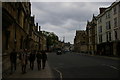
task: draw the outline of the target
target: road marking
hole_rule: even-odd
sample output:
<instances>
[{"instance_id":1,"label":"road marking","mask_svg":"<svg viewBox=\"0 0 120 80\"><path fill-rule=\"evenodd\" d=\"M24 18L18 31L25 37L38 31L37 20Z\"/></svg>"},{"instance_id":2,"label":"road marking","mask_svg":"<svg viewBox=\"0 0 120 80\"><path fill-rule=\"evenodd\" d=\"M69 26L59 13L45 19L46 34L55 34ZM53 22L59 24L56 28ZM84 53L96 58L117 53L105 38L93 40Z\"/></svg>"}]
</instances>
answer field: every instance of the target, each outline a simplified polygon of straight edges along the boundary
<instances>
[{"instance_id":1,"label":"road marking","mask_svg":"<svg viewBox=\"0 0 120 80\"><path fill-rule=\"evenodd\" d=\"M105 64L101 64L107 66L114 69L119 70L119 69L113 66Z\"/></svg>"},{"instance_id":2,"label":"road marking","mask_svg":"<svg viewBox=\"0 0 120 80\"><path fill-rule=\"evenodd\" d=\"M62 73L56 68L54 68L56 72L57 71L60 75L60 79L62 80L63 76L62 78Z\"/></svg>"}]
</instances>

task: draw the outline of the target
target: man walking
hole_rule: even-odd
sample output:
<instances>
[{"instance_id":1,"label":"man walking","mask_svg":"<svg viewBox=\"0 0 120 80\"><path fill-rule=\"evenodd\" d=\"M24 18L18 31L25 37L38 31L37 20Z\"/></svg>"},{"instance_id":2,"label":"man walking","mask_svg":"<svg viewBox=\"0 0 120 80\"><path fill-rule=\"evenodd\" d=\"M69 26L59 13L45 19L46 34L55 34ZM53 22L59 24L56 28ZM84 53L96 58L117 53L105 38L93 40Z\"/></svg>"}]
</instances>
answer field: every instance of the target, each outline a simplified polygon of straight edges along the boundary
<instances>
[{"instance_id":1,"label":"man walking","mask_svg":"<svg viewBox=\"0 0 120 80\"><path fill-rule=\"evenodd\" d=\"M42 51L42 67L44 70L47 58L47 55L45 51Z\"/></svg>"},{"instance_id":2,"label":"man walking","mask_svg":"<svg viewBox=\"0 0 120 80\"><path fill-rule=\"evenodd\" d=\"M37 62L38 70L42 69L41 68L41 65L42 55L40 51L38 51L36 56L37 58Z\"/></svg>"},{"instance_id":3,"label":"man walking","mask_svg":"<svg viewBox=\"0 0 120 80\"><path fill-rule=\"evenodd\" d=\"M33 71L34 66L35 56L36 52L34 51L33 50L30 54L29 58L30 62L30 67Z\"/></svg>"},{"instance_id":4,"label":"man walking","mask_svg":"<svg viewBox=\"0 0 120 80\"><path fill-rule=\"evenodd\" d=\"M10 54L10 58L11 66L11 73L16 70L16 66L17 58L17 53L14 48L13 50Z\"/></svg>"}]
</instances>

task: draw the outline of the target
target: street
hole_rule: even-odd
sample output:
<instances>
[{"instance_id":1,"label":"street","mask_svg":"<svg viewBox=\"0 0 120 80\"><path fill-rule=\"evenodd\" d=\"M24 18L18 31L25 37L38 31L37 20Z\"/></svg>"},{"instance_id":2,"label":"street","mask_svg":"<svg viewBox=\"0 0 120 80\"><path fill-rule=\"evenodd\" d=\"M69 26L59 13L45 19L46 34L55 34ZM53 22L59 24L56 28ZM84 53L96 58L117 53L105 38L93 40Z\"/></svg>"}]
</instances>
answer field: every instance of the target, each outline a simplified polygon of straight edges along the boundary
<instances>
[{"instance_id":1,"label":"street","mask_svg":"<svg viewBox=\"0 0 120 80\"><path fill-rule=\"evenodd\" d=\"M57 79L58 78L62 78L60 79L67 78L117 78L119 77L120 67L119 62L120 60L117 60L109 59L101 57L93 56L89 56L81 54L73 53L68 52L68 53L60 55L56 55L56 53L50 53L48 54L48 58L49 64L53 71Z\"/></svg>"},{"instance_id":2,"label":"street","mask_svg":"<svg viewBox=\"0 0 120 80\"><path fill-rule=\"evenodd\" d=\"M34 70L30 70L29 65L27 65L27 73L25 74L21 74L21 64L17 65L18 67L17 66L17 71L16 71L12 74L5 78L10 78L14 79L12 78L29 79L46 78L55 80L56 79L60 80L68 78L70 79L75 78L110 78L108 79L115 78L119 78L120 67L119 63L120 59L114 58L107 58L106 56L106 58L102 56L101 57L99 56L92 56L80 53L67 52L67 53L60 55L58 55L54 52L50 52L52 53L47 53L48 56L48 60L46 64L46 68L43 70L38 71L37 66L36 60L35 63Z\"/></svg>"},{"instance_id":3,"label":"street","mask_svg":"<svg viewBox=\"0 0 120 80\"><path fill-rule=\"evenodd\" d=\"M79 79L85 78L86 79L93 78L97 79L99 78L116 79L120 78L120 20L120 2L119 0L108 2L85 1L82 2L78 0L77 1L67 0L61 2L61 0L57 2L55 1L49 2L51 1L39 2L38 0L34 2L33 0L24 0L28 2L24 2L17 0L13 0L13 2L10 0L2 0L0 4L1 8L2 26L1 24L2 30L1 41L2 47L1 45L0 64L0 78L5 79L19 79L17 78L24 79L39 79L44 78L56 80L62 80L67 78L70 79L78 78Z\"/></svg>"}]
</instances>

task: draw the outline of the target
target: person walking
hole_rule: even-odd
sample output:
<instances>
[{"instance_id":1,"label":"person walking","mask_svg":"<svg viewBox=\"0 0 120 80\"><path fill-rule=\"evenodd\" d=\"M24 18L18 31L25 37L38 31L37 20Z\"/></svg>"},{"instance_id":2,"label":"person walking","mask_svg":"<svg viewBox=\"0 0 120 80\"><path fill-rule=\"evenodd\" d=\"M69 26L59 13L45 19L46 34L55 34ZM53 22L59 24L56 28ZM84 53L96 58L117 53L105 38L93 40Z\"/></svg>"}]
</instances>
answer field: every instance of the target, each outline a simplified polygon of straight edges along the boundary
<instances>
[{"instance_id":1,"label":"person walking","mask_svg":"<svg viewBox=\"0 0 120 80\"><path fill-rule=\"evenodd\" d=\"M42 69L41 68L41 65L42 55L40 51L38 51L36 55L37 61L38 70Z\"/></svg>"},{"instance_id":2,"label":"person walking","mask_svg":"<svg viewBox=\"0 0 120 80\"><path fill-rule=\"evenodd\" d=\"M30 54L29 59L30 63L30 67L33 71L34 65L35 57L36 51L32 51Z\"/></svg>"},{"instance_id":3,"label":"person walking","mask_svg":"<svg viewBox=\"0 0 120 80\"><path fill-rule=\"evenodd\" d=\"M26 73L26 69L27 61L27 50L25 48L24 53L22 50L20 56L21 56L21 60L22 72L23 74Z\"/></svg>"},{"instance_id":4,"label":"person walking","mask_svg":"<svg viewBox=\"0 0 120 80\"><path fill-rule=\"evenodd\" d=\"M11 66L11 73L14 71L16 71L16 67L17 57L17 53L14 48L13 50L10 54L10 58Z\"/></svg>"},{"instance_id":5,"label":"person walking","mask_svg":"<svg viewBox=\"0 0 120 80\"><path fill-rule=\"evenodd\" d=\"M46 62L47 58L47 56L46 51L42 51L42 69L46 68L45 67Z\"/></svg>"}]
</instances>

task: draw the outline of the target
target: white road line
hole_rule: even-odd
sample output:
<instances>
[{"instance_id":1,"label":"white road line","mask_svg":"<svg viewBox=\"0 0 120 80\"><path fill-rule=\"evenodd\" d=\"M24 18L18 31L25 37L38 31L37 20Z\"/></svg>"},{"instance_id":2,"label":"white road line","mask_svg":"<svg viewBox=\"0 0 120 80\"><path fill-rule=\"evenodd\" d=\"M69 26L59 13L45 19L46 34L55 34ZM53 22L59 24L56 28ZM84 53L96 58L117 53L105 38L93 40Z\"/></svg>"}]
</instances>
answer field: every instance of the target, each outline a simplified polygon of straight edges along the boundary
<instances>
[{"instance_id":1,"label":"white road line","mask_svg":"<svg viewBox=\"0 0 120 80\"><path fill-rule=\"evenodd\" d=\"M105 64L103 64L101 65L107 66L114 69L119 70L119 69L113 66Z\"/></svg>"},{"instance_id":2,"label":"white road line","mask_svg":"<svg viewBox=\"0 0 120 80\"><path fill-rule=\"evenodd\" d=\"M60 75L60 79L62 80L63 76L62 78L62 74L59 70L58 71L56 67L55 69Z\"/></svg>"},{"instance_id":3,"label":"white road line","mask_svg":"<svg viewBox=\"0 0 120 80\"><path fill-rule=\"evenodd\" d=\"M111 68L115 68L113 69L120 70L116 68L117 67L111 66L110 65Z\"/></svg>"}]
</instances>

